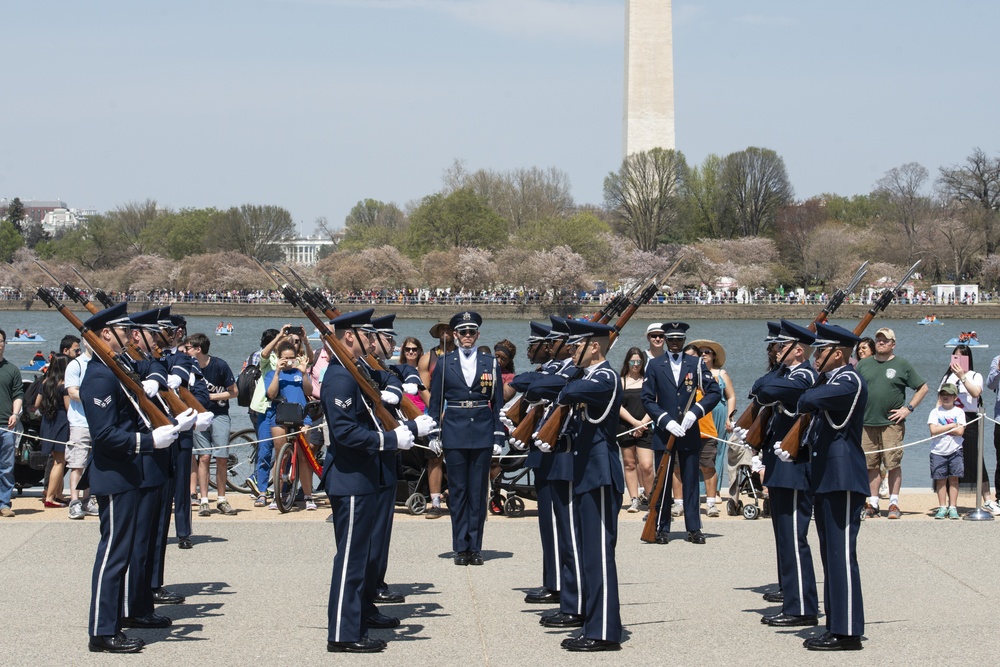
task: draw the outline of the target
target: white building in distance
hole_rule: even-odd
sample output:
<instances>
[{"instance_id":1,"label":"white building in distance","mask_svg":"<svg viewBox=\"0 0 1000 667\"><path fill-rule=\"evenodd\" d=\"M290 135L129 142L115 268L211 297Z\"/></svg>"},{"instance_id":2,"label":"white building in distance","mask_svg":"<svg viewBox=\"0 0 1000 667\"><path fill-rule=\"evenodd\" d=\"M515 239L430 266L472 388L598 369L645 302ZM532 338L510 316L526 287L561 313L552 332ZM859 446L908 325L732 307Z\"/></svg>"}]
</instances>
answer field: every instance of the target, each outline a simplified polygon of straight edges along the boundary
<instances>
[{"instance_id":1,"label":"white building in distance","mask_svg":"<svg viewBox=\"0 0 1000 667\"><path fill-rule=\"evenodd\" d=\"M675 128L672 39L672 0L626 0L626 17L625 94L623 120L623 157L655 148L675 149Z\"/></svg>"},{"instance_id":2,"label":"white building in distance","mask_svg":"<svg viewBox=\"0 0 1000 667\"><path fill-rule=\"evenodd\" d=\"M285 240L282 244L286 262L307 265L314 265L318 260L321 249L325 247L333 249L334 243L328 236L310 236L308 237L297 237Z\"/></svg>"}]
</instances>

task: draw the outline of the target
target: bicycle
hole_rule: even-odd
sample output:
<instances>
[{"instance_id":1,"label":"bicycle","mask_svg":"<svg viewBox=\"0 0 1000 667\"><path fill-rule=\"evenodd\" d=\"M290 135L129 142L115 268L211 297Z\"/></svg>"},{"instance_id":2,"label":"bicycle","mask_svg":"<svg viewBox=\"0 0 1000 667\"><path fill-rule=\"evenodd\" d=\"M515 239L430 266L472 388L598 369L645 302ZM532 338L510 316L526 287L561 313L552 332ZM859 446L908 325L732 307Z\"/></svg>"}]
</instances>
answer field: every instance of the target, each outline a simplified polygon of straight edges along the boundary
<instances>
[{"instance_id":1,"label":"bicycle","mask_svg":"<svg viewBox=\"0 0 1000 667\"><path fill-rule=\"evenodd\" d=\"M247 428L231 434L229 440L229 453L227 461L227 489L235 492L252 493L252 490L247 480L255 473L258 451L258 444L256 440L256 431L252 428ZM212 489L216 488L216 459L213 455L210 462L209 473L209 484Z\"/></svg>"},{"instance_id":2,"label":"bicycle","mask_svg":"<svg viewBox=\"0 0 1000 667\"><path fill-rule=\"evenodd\" d=\"M281 447L275 460L274 473L275 487L274 500L280 512L285 513L289 512L294 506L299 487L298 467L300 455L318 479L322 474L322 464L306 439L305 432L299 432Z\"/></svg>"}]
</instances>

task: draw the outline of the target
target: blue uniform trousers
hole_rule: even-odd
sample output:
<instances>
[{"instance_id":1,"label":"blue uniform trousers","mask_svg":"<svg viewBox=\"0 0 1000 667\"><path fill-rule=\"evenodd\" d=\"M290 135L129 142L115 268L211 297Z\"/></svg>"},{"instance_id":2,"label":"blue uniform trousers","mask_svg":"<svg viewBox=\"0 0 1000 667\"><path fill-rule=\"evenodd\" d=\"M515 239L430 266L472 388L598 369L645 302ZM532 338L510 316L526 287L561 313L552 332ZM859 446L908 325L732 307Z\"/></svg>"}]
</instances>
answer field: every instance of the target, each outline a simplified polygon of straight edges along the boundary
<instances>
[{"instance_id":1,"label":"blue uniform trousers","mask_svg":"<svg viewBox=\"0 0 1000 667\"><path fill-rule=\"evenodd\" d=\"M446 466L449 492L449 509L452 521L453 549L456 553L467 552L481 552L483 533L486 518L489 470L492 454L492 447L479 449L444 449L444 458Z\"/></svg>"},{"instance_id":2,"label":"blue uniform trousers","mask_svg":"<svg viewBox=\"0 0 1000 667\"><path fill-rule=\"evenodd\" d=\"M543 571L542 586L551 591L561 591L559 560L557 556L557 543L558 529L555 519L555 513L553 505L553 492L550 483L545 479L538 469L534 469L534 483L537 500L538 524L541 542Z\"/></svg>"},{"instance_id":3,"label":"blue uniform trousers","mask_svg":"<svg viewBox=\"0 0 1000 667\"><path fill-rule=\"evenodd\" d=\"M365 580L377 504L376 493L351 496L331 496L329 500L331 505L336 546L328 607L328 640L336 642L356 642L368 633L363 610L365 590Z\"/></svg>"},{"instance_id":4,"label":"blue uniform trousers","mask_svg":"<svg viewBox=\"0 0 1000 667\"><path fill-rule=\"evenodd\" d=\"M560 611L565 614L583 615L584 611L583 600L580 591L581 574L580 531L572 482L560 480L551 480L548 482L551 492L553 528L555 532L560 578Z\"/></svg>"},{"instance_id":5,"label":"blue uniform trousers","mask_svg":"<svg viewBox=\"0 0 1000 667\"><path fill-rule=\"evenodd\" d=\"M155 546L155 557L152 564L150 581L152 589L158 589L164 585L165 559L174 498L177 459L180 451L175 444L170 447L171 461L169 468L170 474L164 486L160 487L157 528L154 534Z\"/></svg>"},{"instance_id":6,"label":"blue uniform trousers","mask_svg":"<svg viewBox=\"0 0 1000 667\"><path fill-rule=\"evenodd\" d=\"M153 570L159 555L157 538L160 532L159 521L162 514L164 486L140 488L136 513L136 526L132 554L127 573L127 590L123 608L124 617L144 616L153 613L152 584Z\"/></svg>"},{"instance_id":7,"label":"blue uniform trousers","mask_svg":"<svg viewBox=\"0 0 1000 667\"><path fill-rule=\"evenodd\" d=\"M580 594L584 601L584 616L583 637L614 642L621 642L622 630L615 551L617 540L617 525L621 502L620 494L616 499L611 486L603 486L574 496L574 516L580 531L580 570L582 574Z\"/></svg>"},{"instance_id":8,"label":"blue uniform trousers","mask_svg":"<svg viewBox=\"0 0 1000 667\"><path fill-rule=\"evenodd\" d=\"M814 494L816 523L824 571L824 609L826 616L826 627L829 632L840 635L862 636L864 629L864 612L859 569L856 552L857 540L865 498L863 494L846 491Z\"/></svg>"},{"instance_id":9,"label":"blue uniform trousers","mask_svg":"<svg viewBox=\"0 0 1000 667\"><path fill-rule=\"evenodd\" d=\"M190 494L190 480L192 468L192 449L188 447L179 450L174 471L173 504L175 533L178 538L191 536L192 527L192 512ZM180 433L178 439L186 437L193 438L190 432Z\"/></svg>"},{"instance_id":10,"label":"blue uniform trousers","mask_svg":"<svg viewBox=\"0 0 1000 667\"><path fill-rule=\"evenodd\" d=\"M371 536L371 542L365 584L365 604L364 615L367 617L379 612L373 601L375 595L380 591L387 591L388 587L385 582L395 506L395 486L385 486L380 488L376 495L375 518Z\"/></svg>"},{"instance_id":11,"label":"blue uniform trousers","mask_svg":"<svg viewBox=\"0 0 1000 667\"><path fill-rule=\"evenodd\" d=\"M96 555L92 579L92 595L89 619L89 635L94 636L112 636L121 630L121 611L127 585L127 570L132 554L137 517L137 508L140 492L136 489L115 494L97 496L101 535Z\"/></svg>"},{"instance_id":12,"label":"blue uniform trousers","mask_svg":"<svg viewBox=\"0 0 1000 667\"><path fill-rule=\"evenodd\" d=\"M804 490L769 487L769 501L778 559L779 582L784 598L782 614L802 616L818 614L818 601L815 575L810 547L806 541L813 508L812 492Z\"/></svg>"},{"instance_id":13,"label":"blue uniform trousers","mask_svg":"<svg viewBox=\"0 0 1000 667\"><path fill-rule=\"evenodd\" d=\"M694 450L674 448L668 458L666 476L663 492L660 499L657 520L657 533L669 533L671 521L670 504L673 469L675 465L680 466L680 474L682 485L682 497L684 508L685 530L690 531L701 530L699 486L699 477L700 469L699 462L700 448Z\"/></svg>"}]
</instances>

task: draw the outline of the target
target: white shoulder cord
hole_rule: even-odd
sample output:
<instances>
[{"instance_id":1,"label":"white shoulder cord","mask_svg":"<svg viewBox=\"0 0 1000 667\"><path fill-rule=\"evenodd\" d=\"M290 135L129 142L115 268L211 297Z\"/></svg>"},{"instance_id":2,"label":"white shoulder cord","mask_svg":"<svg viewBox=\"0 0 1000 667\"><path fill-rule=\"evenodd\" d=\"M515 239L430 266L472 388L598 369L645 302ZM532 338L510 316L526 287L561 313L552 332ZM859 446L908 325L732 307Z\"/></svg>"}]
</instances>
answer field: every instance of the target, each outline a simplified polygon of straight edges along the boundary
<instances>
[{"instance_id":1,"label":"white shoulder cord","mask_svg":"<svg viewBox=\"0 0 1000 667\"><path fill-rule=\"evenodd\" d=\"M614 403L620 383L617 381L613 383L613 393L603 414L596 420L590 418L589 413L589 406L585 406L584 411L584 416L587 421L592 424L598 424L602 422L607 418Z\"/></svg>"},{"instance_id":2,"label":"white shoulder cord","mask_svg":"<svg viewBox=\"0 0 1000 667\"><path fill-rule=\"evenodd\" d=\"M839 425L834 423L831 418L828 410L824 410L824 415L827 422L834 430L842 430L850 420L855 409L860 396L862 388L862 384L858 381L858 388L850 409L843 422ZM839 376L842 373L838 373Z\"/></svg>"}]
</instances>

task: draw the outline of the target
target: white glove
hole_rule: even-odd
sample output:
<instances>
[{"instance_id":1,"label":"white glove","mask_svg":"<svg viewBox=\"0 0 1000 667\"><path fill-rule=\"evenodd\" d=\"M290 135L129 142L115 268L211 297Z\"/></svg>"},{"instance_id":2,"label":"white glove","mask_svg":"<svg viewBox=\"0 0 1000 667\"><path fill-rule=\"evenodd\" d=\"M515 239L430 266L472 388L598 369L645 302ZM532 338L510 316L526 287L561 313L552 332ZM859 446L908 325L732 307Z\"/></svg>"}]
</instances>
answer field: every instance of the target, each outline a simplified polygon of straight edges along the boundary
<instances>
[{"instance_id":1,"label":"white glove","mask_svg":"<svg viewBox=\"0 0 1000 667\"><path fill-rule=\"evenodd\" d=\"M436 421L431 417L427 415L420 415L413 420L416 427L418 437L426 436L437 427Z\"/></svg>"},{"instance_id":2,"label":"white glove","mask_svg":"<svg viewBox=\"0 0 1000 667\"><path fill-rule=\"evenodd\" d=\"M411 383L403 383L402 388L403 392L407 394L414 395L418 393L419 388L417 384Z\"/></svg>"},{"instance_id":3,"label":"white glove","mask_svg":"<svg viewBox=\"0 0 1000 667\"><path fill-rule=\"evenodd\" d=\"M494 444L493 449L493 456L496 457L500 456L503 454L503 450L502 446L498 444Z\"/></svg>"},{"instance_id":4,"label":"white glove","mask_svg":"<svg viewBox=\"0 0 1000 667\"><path fill-rule=\"evenodd\" d=\"M393 392L384 390L380 392L380 395L383 403L387 405L397 405L400 401L400 397Z\"/></svg>"},{"instance_id":5,"label":"white glove","mask_svg":"<svg viewBox=\"0 0 1000 667\"><path fill-rule=\"evenodd\" d=\"M177 423L175 428L178 432L190 430L194 425L197 418L197 414L192 407L187 409L175 417Z\"/></svg>"},{"instance_id":6,"label":"white glove","mask_svg":"<svg viewBox=\"0 0 1000 667\"><path fill-rule=\"evenodd\" d=\"M683 418L681 423L681 427L685 432L691 428L698 420L697 415L692 411L687 411Z\"/></svg>"},{"instance_id":7,"label":"white glove","mask_svg":"<svg viewBox=\"0 0 1000 667\"><path fill-rule=\"evenodd\" d=\"M167 386L171 389L176 389L181 386L183 382L183 378L174 374L169 374L167 377Z\"/></svg>"},{"instance_id":8,"label":"white glove","mask_svg":"<svg viewBox=\"0 0 1000 667\"><path fill-rule=\"evenodd\" d=\"M552 451L552 447L548 443L536 438L534 442L535 446L543 453L549 453Z\"/></svg>"},{"instance_id":9,"label":"white glove","mask_svg":"<svg viewBox=\"0 0 1000 667\"><path fill-rule=\"evenodd\" d=\"M677 437L683 437L687 430L684 428L674 420L670 420L666 425L665 430Z\"/></svg>"},{"instance_id":10,"label":"white glove","mask_svg":"<svg viewBox=\"0 0 1000 667\"><path fill-rule=\"evenodd\" d=\"M514 438L509 438L508 442L511 447L519 451L525 451L527 448L527 444L520 441Z\"/></svg>"},{"instance_id":11,"label":"white glove","mask_svg":"<svg viewBox=\"0 0 1000 667\"><path fill-rule=\"evenodd\" d=\"M156 396L160 387L159 383L154 380L147 380L142 380L141 384L143 391L148 397L152 398Z\"/></svg>"},{"instance_id":12,"label":"white glove","mask_svg":"<svg viewBox=\"0 0 1000 667\"><path fill-rule=\"evenodd\" d=\"M746 429L736 426L734 426L732 433L735 442L745 442L746 437L748 433L748 429Z\"/></svg>"},{"instance_id":13,"label":"white glove","mask_svg":"<svg viewBox=\"0 0 1000 667\"><path fill-rule=\"evenodd\" d=\"M781 441L776 441L773 447L775 454L779 459L785 462L791 462L792 458L790 454L781 448Z\"/></svg>"},{"instance_id":14,"label":"white glove","mask_svg":"<svg viewBox=\"0 0 1000 667\"><path fill-rule=\"evenodd\" d=\"M392 431L396 434L397 442L397 449L404 451L412 448L414 444L414 437L409 428L405 424L401 424Z\"/></svg>"},{"instance_id":15,"label":"white glove","mask_svg":"<svg viewBox=\"0 0 1000 667\"><path fill-rule=\"evenodd\" d=\"M515 426L511 420L502 412L499 418L502 424L509 432L514 430Z\"/></svg>"},{"instance_id":16,"label":"white glove","mask_svg":"<svg viewBox=\"0 0 1000 667\"><path fill-rule=\"evenodd\" d=\"M168 447L176 440L177 436L176 427L171 424L155 428L152 432L153 441L155 449L163 449Z\"/></svg>"},{"instance_id":17,"label":"white glove","mask_svg":"<svg viewBox=\"0 0 1000 667\"><path fill-rule=\"evenodd\" d=\"M194 430L198 432L204 432L210 428L214 417L213 413L206 411L207 412L197 413Z\"/></svg>"},{"instance_id":18,"label":"white glove","mask_svg":"<svg viewBox=\"0 0 1000 667\"><path fill-rule=\"evenodd\" d=\"M759 456L753 456L751 459L751 472L757 472L762 471L764 467L762 462Z\"/></svg>"},{"instance_id":19,"label":"white glove","mask_svg":"<svg viewBox=\"0 0 1000 667\"><path fill-rule=\"evenodd\" d=\"M428 442L428 449L436 456L440 456L443 451L443 446L440 438L435 437Z\"/></svg>"}]
</instances>

